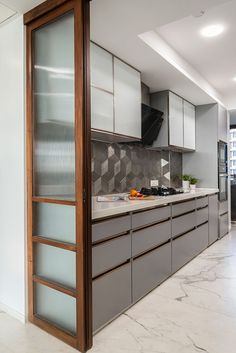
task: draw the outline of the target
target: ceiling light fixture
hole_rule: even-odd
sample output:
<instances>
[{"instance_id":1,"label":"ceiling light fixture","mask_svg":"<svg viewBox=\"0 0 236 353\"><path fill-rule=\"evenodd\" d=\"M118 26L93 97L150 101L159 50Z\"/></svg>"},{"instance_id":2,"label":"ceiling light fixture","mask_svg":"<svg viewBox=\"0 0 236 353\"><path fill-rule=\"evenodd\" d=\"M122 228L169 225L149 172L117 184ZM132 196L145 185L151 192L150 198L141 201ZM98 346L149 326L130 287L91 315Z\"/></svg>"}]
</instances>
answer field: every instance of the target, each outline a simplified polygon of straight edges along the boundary
<instances>
[{"instance_id":1,"label":"ceiling light fixture","mask_svg":"<svg viewBox=\"0 0 236 353\"><path fill-rule=\"evenodd\" d=\"M233 79L233 81L236 81L236 75Z\"/></svg>"},{"instance_id":2,"label":"ceiling light fixture","mask_svg":"<svg viewBox=\"0 0 236 353\"><path fill-rule=\"evenodd\" d=\"M202 29L200 33L201 33L202 36L207 37L214 37L220 35L224 30L224 26L222 25L216 24L218 25L210 25Z\"/></svg>"}]
</instances>

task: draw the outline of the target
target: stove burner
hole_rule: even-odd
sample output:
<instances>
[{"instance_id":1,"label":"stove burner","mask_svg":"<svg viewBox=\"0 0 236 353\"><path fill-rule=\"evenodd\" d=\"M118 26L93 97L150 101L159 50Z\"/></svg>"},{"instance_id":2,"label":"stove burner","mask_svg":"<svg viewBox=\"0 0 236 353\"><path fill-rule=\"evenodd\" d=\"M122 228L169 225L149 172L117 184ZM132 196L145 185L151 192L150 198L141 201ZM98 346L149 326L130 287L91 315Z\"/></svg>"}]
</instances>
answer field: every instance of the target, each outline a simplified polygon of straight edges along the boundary
<instances>
[{"instance_id":1,"label":"stove burner","mask_svg":"<svg viewBox=\"0 0 236 353\"><path fill-rule=\"evenodd\" d=\"M184 193L185 192L181 190L177 190L173 188L165 187L160 187L156 188L143 188L139 191L144 195L148 195L148 196L152 195L157 196L166 196L180 194Z\"/></svg>"}]
</instances>

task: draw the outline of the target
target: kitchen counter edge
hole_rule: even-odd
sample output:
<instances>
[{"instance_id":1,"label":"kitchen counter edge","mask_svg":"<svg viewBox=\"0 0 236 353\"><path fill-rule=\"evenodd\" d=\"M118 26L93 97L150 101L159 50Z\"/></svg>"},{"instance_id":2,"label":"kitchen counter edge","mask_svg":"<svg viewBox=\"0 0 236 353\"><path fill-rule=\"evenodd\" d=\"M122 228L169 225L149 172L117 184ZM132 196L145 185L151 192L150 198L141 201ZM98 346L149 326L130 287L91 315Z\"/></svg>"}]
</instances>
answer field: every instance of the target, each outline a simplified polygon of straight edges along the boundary
<instances>
[{"instance_id":1,"label":"kitchen counter edge","mask_svg":"<svg viewBox=\"0 0 236 353\"><path fill-rule=\"evenodd\" d=\"M155 200L137 201L132 201L102 202L97 202L95 197L92 198L92 220L94 221L105 218L115 216L113 217L123 214L135 211L146 210L156 207L166 205L171 203L184 201L189 199L211 195L219 192L219 189L207 188L199 188L194 191L190 191L189 193L174 195L163 197L159 197Z\"/></svg>"}]
</instances>

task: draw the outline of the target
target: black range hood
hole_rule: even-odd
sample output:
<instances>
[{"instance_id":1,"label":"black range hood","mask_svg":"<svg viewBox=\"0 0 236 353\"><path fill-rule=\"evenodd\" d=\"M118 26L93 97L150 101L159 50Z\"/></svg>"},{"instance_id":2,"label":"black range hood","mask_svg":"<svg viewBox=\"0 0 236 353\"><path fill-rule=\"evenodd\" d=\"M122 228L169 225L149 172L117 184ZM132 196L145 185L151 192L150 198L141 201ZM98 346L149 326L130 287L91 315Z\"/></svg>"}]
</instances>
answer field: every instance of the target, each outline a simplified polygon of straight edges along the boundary
<instances>
[{"instance_id":1,"label":"black range hood","mask_svg":"<svg viewBox=\"0 0 236 353\"><path fill-rule=\"evenodd\" d=\"M164 116L162 112L149 106L145 104L142 104L142 141L143 145L149 146L153 144L153 142L157 139L163 120L162 116Z\"/></svg>"}]
</instances>

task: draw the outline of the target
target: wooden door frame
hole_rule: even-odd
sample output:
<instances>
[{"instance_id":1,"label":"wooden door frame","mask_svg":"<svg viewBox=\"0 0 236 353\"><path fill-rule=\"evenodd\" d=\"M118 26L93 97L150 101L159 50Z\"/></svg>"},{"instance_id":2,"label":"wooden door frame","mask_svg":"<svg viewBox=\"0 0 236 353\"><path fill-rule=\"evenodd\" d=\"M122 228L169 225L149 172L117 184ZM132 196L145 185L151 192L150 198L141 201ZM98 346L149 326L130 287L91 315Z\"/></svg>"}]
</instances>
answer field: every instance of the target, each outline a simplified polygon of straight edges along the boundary
<instances>
[{"instance_id":1,"label":"wooden door frame","mask_svg":"<svg viewBox=\"0 0 236 353\"><path fill-rule=\"evenodd\" d=\"M27 155L27 202L28 252L27 256L28 264L28 296L29 320L43 329L83 352L91 348L92 344L92 260L91 233L91 143L90 120L90 43L89 0L47 0L24 15L24 23L27 27L26 36L26 69L27 121L26 153ZM34 314L34 295L33 291L34 269L33 242L38 240L33 238L33 202L38 201L33 196L33 101L32 91L33 73L32 64L33 60L32 35L33 30L46 24L72 10L74 11L75 21L75 130L75 155L81 157L76 160L76 201L74 204L76 207L76 268L77 326L77 338L71 336L43 320L37 318ZM46 200L47 202L62 203L61 201ZM81 178L81 169L83 170ZM82 214L79 210L83 210Z\"/></svg>"}]
</instances>

